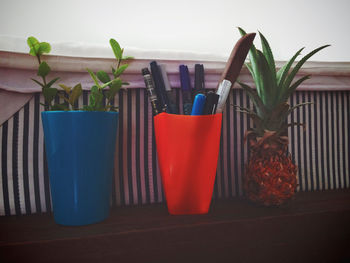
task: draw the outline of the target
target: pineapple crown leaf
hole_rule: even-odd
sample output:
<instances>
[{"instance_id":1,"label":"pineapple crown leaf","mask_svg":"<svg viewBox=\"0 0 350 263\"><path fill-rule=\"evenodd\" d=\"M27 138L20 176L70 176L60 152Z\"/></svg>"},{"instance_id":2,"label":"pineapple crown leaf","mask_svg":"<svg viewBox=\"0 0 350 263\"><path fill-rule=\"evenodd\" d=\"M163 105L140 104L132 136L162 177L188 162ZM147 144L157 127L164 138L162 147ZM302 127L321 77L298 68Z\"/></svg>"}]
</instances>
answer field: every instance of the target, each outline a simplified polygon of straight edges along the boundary
<instances>
[{"instance_id":1,"label":"pineapple crown leaf","mask_svg":"<svg viewBox=\"0 0 350 263\"><path fill-rule=\"evenodd\" d=\"M297 73L305 62L312 56L318 52L319 51L331 45L325 45L315 49L303 57L296 65L290 74L288 75L283 84L284 86L283 90L284 90L288 89L290 85Z\"/></svg>"},{"instance_id":2,"label":"pineapple crown leaf","mask_svg":"<svg viewBox=\"0 0 350 263\"><path fill-rule=\"evenodd\" d=\"M258 67L257 56L257 49L256 49L254 44L252 44L248 54L251 66L252 67L248 68L251 73L253 78L256 85L256 89L259 96L260 97L264 100L264 94L262 88L263 88L261 85L260 76L256 76L258 75L255 73L259 73ZM246 33L242 28L238 27L238 29L241 35L242 36L246 35Z\"/></svg>"},{"instance_id":3,"label":"pineapple crown leaf","mask_svg":"<svg viewBox=\"0 0 350 263\"><path fill-rule=\"evenodd\" d=\"M260 118L264 118L264 117L266 114L266 108L262 100L258 95L257 92L248 85L243 83L239 81L236 82L245 90L245 91L248 95L250 99L251 99L257 110L257 113Z\"/></svg>"},{"instance_id":4,"label":"pineapple crown leaf","mask_svg":"<svg viewBox=\"0 0 350 263\"><path fill-rule=\"evenodd\" d=\"M293 83L282 95L281 101L287 101L290 96L296 89L300 84L306 80L311 78L311 75L307 75L303 77L302 77Z\"/></svg>"},{"instance_id":5,"label":"pineapple crown leaf","mask_svg":"<svg viewBox=\"0 0 350 263\"><path fill-rule=\"evenodd\" d=\"M262 122L263 120L252 110L248 108L242 107L238 105L233 105L235 109L236 108L238 109L235 111L239 112L244 113L248 115L252 118L254 123L258 126L262 126Z\"/></svg>"},{"instance_id":6,"label":"pineapple crown leaf","mask_svg":"<svg viewBox=\"0 0 350 263\"><path fill-rule=\"evenodd\" d=\"M239 105L235 105L232 104L230 105L237 109L239 110L237 111L245 111L251 113L249 112L254 112L250 110L252 109L250 109L245 107L243 107Z\"/></svg>"},{"instance_id":7,"label":"pineapple crown leaf","mask_svg":"<svg viewBox=\"0 0 350 263\"><path fill-rule=\"evenodd\" d=\"M273 74L274 79L276 79L276 71L275 62L272 51L268 42L262 33L259 30L259 33L261 41L263 52L264 56L265 56L269 66L272 74Z\"/></svg>"},{"instance_id":8,"label":"pineapple crown leaf","mask_svg":"<svg viewBox=\"0 0 350 263\"><path fill-rule=\"evenodd\" d=\"M299 56L301 52L304 48L304 47L302 48L296 52L294 56L282 67L281 67L277 73L276 80L277 78L277 84L280 90L283 90L283 84L293 63L297 57L298 56Z\"/></svg>"},{"instance_id":9,"label":"pineapple crown leaf","mask_svg":"<svg viewBox=\"0 0 350 263\"><path fill-rule=\"evenodd\" d=\"M264 89L264 95L263 101L265 105L268 109L272 109L275 105L276 103L276 99L278 91L275 79L275 72L273 72L269 66L268 61L264 54L259 50L257 50L258 63L258 67L259 71L255 73L258 77L261 84Z\"/></svg>"},{"instance_id":10,"label":"pineapple crown leaf","mask_svg":"<svg viewBox=\"0 0 350 263\"><path fill-rule=\"evenodd\" d=\"M301 103L289 108L289 109L286 115L288 116L288 115L296 109L300 107L306 106L307 105L311 105L315 103L313 102L303 102L305 103Z\"/></svg>"}]
</instances>

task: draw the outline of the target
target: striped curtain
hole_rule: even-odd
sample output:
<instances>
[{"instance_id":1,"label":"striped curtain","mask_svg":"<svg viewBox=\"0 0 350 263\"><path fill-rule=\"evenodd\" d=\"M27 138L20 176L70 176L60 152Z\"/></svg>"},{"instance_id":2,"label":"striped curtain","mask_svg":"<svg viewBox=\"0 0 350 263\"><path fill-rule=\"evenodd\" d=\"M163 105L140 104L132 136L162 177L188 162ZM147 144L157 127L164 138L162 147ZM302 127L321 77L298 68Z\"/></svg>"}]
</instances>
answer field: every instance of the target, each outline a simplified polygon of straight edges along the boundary
<instances>
[{"instance_id":1,"label":"striped curtain","mask_svg":"<svg viewBox=\"0 0 350 263\"><path fill-rule=\"evenodd\" d=\"M298 166L299 191L314 191L332 189L349 188L349 137L350 91L297 91L290 99L290 104L294 105L306 101L315 103L296 110L289 116L289 122L307 123L306 131L299 127L289 128L289 149L295 162ZM40 94L36 94L31 100L0 127L1 174L0 179L0 215L13 215L39 213L51 211L51 204L48 171L45 156L43 134L40 112L43 108L39 103L44 101ZM152 113L146 90L136 88L123 90L115 97L114 104L119 106L119 123L112 196L112 206L118 206L165 202L160 176L154 137ZM252 122L245 114L234 111L233 104L252 108L252 104L242 89L233 89L229 97L223 116L221 143L213 198L229 198L243 195L242 178L249 151L247 145L243 143L244 131L252 126ZM88 93L84 92L78 105L86 104L88 100ZM181 91L176 88L177 102L181 105Z\"/></svg>"}]
</instances>

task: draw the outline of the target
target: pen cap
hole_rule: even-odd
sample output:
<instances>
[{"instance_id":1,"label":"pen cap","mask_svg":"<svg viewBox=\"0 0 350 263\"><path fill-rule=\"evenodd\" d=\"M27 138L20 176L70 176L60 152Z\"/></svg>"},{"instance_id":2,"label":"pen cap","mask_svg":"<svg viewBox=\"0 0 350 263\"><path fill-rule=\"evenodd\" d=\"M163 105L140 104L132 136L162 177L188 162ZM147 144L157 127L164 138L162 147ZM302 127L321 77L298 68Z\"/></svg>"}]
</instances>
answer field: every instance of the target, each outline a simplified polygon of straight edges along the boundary
<instances>
[{"instance_id":1,"label":"pen cap","mask_svg":"<svg viewBox=\"0 0 350 263\"><path fill-rule=\"evenodd\" d=\"M215 113L217 104L219 99L219 95L214 93L215 92L209 91L207 95L205 104L203 112L203 114L213 114Z\"/></svg>"},{"instance_id":2,"label":"pen cap","mask_svg":"<svg viewBox=\"0 0 350 263\"><path fill-rule=\"evenodd\" d=\"M195 96L195 97L192 109L191 115L202 115L206 99L206 96L200 93Z\"/></svg>"},{"instance_id":3,"label":"pen cap","mask_svg":"<svg viewBox=\"0 0 350 263\"><path fill-rule=\"evenodd\" d=\"M165 66L164 64L160 64L159 67L161 74L163 78L165 89L167 91L171 91L171 88L169 80L167 75Z\"/></svg>"},{"instance_id":4,"label":"pen cap","mask_svg":"<svg viewBox=\"0 0 350 263\"><path fill-rule=\"evenodd\" d=\"M180 75L181 87L183 91L190 91L191 89L190 79L188 67L185 65L180 65L179 67Z\"/></svg>"},{"instance_id":5,"label":"pen cap","mask_svg":"<svg viewBox=\"0 0 350 263\"><path fill-rule=\"evenodd\" d=\"M162 113L154 117L154 122L157 151L163 187L165 193L169 214L202 214L207 213L211 202L216 172L220 141L222 114L209 115L203 116L189 116Z\"/></svg>"},{"instance_id":6,"label":"pen cap","mask_svg":"<svg viewBox=\"0 0 350 263\"><path fill-rule=\"evenodd\" d=\"M195 82L194 89L199 91L204 89L204 69L203 64L195 64Z\"/></svg>"}]
</instances>

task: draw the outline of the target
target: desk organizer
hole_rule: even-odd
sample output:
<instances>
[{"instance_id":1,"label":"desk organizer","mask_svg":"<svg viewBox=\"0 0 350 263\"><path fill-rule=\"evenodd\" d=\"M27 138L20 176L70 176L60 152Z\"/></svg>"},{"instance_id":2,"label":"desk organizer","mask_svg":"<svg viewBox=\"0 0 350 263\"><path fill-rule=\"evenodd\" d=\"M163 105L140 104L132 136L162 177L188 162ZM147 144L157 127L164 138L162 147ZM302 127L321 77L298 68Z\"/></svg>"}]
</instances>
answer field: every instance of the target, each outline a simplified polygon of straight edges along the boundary
<instances>
[{"instance_id":1,"label":"desk organizer","mask_svg":"<svg viewBox=\"0 0 350 263\"><path fill-rule=\"evenodd\" d=\"M222 114L196 116L180 115L162 113L154 117L154 121L156 141L159 162L162 181L169 213L173 215L190 214L204 214L208 212L212 196L216 172L220 141Z\"/></svg>"},{"instance_id":2,"label":"desk organizer","mask_svg":"<svg viewBox=\"0 0 350 263\"><path fill-rule=\"evenodd\" d=\"M104 220L109 215L115 147L118 117L118 112L90 112L74 111L70 112L54 111L42 112L42 117L46 150L46 154L48 162L54 219L56 223L64 225L83 225L95 223Z\"/></svg>"}]
</instances>

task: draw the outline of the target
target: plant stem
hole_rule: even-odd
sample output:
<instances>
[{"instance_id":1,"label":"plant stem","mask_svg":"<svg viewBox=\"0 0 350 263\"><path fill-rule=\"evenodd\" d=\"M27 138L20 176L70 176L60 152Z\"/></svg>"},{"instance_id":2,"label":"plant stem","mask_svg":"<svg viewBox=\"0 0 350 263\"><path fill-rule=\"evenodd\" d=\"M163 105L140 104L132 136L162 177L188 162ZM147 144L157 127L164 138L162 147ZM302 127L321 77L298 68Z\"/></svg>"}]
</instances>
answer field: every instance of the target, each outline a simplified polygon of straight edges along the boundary
<instances>
[{"instance_id":1,"label":"plant stem","mask_svg":"<svg viewBox=\"0 0 350 263\"><path fill-rule=\"evenodd\" d=\"M46 77L42 77L45 88L47 84L46 80ZM40 67L41 61L40 55L37 55L37 57L39 65Z\"/></svg>"},{"instance_id":2,"label":"plant stem","mask_svg":"<svg viewBox=\"0 0 350 263\"><path fill-rule=\"evenodd\" d=\"M48 103L48 100L47 102L45 98L45 107L44 105L45 111L48 111L52 105L50 104L52 103ZM39 67L41 63L41 59L39 54L38 53L37 57L39 65ZM45 77L42 77L44 85L45 88L47 84L46 79Z\"/></svg>"},{"instance_id":3,"label":"plant stem","mask_svg":"<svg viewBox=\"0 0 350 263\"><path fill-rule=\"evenodd\" d=\"M119 68L121 63L121 59L118 59L117 71Z\"/></svg>"}]
</instances>

